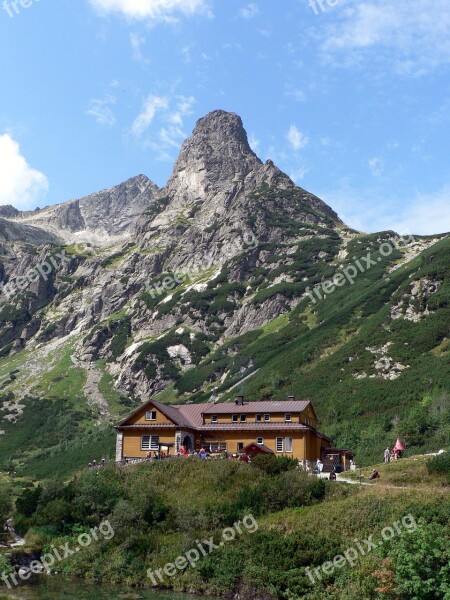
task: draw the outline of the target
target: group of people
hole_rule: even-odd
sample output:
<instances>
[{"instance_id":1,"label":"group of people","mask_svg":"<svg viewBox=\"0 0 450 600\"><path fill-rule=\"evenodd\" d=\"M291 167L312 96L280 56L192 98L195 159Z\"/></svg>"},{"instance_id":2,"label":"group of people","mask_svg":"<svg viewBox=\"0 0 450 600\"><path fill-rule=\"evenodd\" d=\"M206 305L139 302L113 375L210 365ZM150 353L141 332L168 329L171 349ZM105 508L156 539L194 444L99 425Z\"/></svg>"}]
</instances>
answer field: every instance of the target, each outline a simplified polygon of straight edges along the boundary
<instances>
[{"instance_id":1,"label":"group of people","mask_svg":"<svg viewBox=\"0 0 450 600\"><path fill-rule=\"evenodd\" d=\"M93 461L88 464L88 468L100 468L106 466L106 459L104 458L102 458L100 462L98 462L94 459Z\"/></svg>"},{"instance_id":2,"label":"group of people","mask_svg":"<svg viewBox=\"0 0 450 600\"><path fill-rule=\"evenodd\" d=\"M393 460L397 460L402 457L402 450L397 447L395 447L392 451L387 447L384 452L384 463L388 463L392 461Z\"/></svg>"}]
</instances>

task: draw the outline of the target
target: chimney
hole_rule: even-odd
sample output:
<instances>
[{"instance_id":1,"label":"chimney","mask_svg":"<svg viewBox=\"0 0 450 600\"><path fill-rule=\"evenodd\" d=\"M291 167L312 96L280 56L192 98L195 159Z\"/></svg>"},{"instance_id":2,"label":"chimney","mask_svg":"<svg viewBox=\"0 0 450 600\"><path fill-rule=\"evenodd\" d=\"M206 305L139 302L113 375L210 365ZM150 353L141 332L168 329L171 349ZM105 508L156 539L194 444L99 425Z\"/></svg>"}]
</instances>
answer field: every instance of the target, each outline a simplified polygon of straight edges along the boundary
<instances>
[{"instance_id":1,"label":"chimney","mask_svg":"<svg viewBox=\"0 0 450 600\"><path fill-rule=\"evenodd\" d=\"M295 396L291 396L293 395L289 396L288 397L288 401L293 401L295 400Z\"/></svg>"},{"instance_id":2,"label":"chimney","mask_svg":"<svg viewBox=\"0 0 450 600\"><path fill-rule=\"evenodd\" d=\"M242 395L238 395L236 398L235 404L239 406L243 406L244 404L244 396Z\"/></svg>"}]
</instances>

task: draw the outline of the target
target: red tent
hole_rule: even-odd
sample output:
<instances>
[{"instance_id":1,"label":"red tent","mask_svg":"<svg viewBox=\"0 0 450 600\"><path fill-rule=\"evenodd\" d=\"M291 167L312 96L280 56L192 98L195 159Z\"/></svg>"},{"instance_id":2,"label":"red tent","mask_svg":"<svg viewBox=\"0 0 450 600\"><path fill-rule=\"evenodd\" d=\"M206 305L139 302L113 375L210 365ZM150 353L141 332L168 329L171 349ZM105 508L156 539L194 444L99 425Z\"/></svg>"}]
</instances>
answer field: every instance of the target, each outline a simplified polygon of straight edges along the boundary
<instances>
[{"instance_id":1,"label":"red tent","mask_svg":"<svg viewBox=\"0 0 450 600\"><path fill-rule=\"evenodd\" d=\"M394 447L394 452L397 451L401 451L405 450L405 446L404 445L398 437L396 443Z\"/></svg>"}]
</instances>

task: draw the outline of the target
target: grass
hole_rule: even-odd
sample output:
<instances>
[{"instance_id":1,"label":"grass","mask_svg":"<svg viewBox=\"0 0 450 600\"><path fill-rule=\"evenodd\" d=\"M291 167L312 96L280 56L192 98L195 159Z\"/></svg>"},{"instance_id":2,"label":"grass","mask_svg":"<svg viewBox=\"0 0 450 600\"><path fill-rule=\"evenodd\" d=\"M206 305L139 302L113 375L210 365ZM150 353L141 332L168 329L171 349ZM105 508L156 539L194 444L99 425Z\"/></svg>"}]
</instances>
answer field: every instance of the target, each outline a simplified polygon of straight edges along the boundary
<instances>
[{"instance_id":1,"label":"grass","mask_svg":"<svg viewBox=\"0 0 450 600\"><path fill-rule=\"evenodd\" d=\"M79 523L95 524L107 517L117 533L110 543L86 549L65 563L64 573L91 578L102 583L110 582L141 586L147 583L142 575L149 566L157 570L195 546L195 540L213 538L217 543L225 522L231 525L236 518L252 515L256 528L245 532L200 561L195 569L186 569L164 583L173 590L202 594L223 595L238 594L243 598L260 597L287 600L308 599L365 600L379 598L374 592L377 582L373 575L387 557L398 572L397 584L401 585L401 554L395 549L404 542L401 534L369 556L359 556L355 566L335 573L312 586L305 574L305 567L319 566L355 544L355 538L362 540L370 536L379 542L383 530L410 514L424 531L428 529L444 540L450 506L448 494L437 484L430 485L427 495L412 486L402 489L373 486L365 487L329 482L325 484L325 496L308 501L302 494L318 481L293 471L272 477L254 466L224 461L173 460L122 468L81 471L65 490L54 483L31 519L18 518L23 529L30 528L26 535L27 543L37 552L44 546L74 539L79 532ZM413 563L409 574L416 582L427 581L428 576ZM299 502L277 508L280 496ZM66 525L62 525L54 511L65 513ZM429 600L442 600L443 596L428 595ZM305 491L298 494L299 483Z\"/></svg>"},{"instance_id":2,"label":"grass","mask_svg":"<svg viewBox=\"0 0 450 600\"><path fill-rule=\"evenodd\" d=\"M99 382L99 391L107 402L111 415L115 418L127 414L130 410L130 406L124 406L124 401L128 401L129 399L119 392L114 386L114 379L106 369L106 364L104 360L100 360L95 363L98 369L102 371L102 376Z\"/></svg>"},{"instance_id":3,"label":"grass","mask_svg":"<svg viewBox=\"0 0 450 600\"><path fill-rule=\"evenodd\" d=\"M69 344L63 351L60 359L53 368L44 373L35 389L50 399L56 399L63 398L67 400L72 401L77 405L86 406L86 399L82 393L87 377L86 373L83 369L76 366L72 363L73 345Z\"/></svg>"},{"instance_id":4,"label":"grass","mask_svg":"<svg viewBox=\"0 0 450 600\"><path fill-rule=\"evenodd\" d=\"M426 464L432 457L428 455L415 455L387 463L382 463L365 468L347 472L345 473L345 477L358 481L361 475L363 477L363 481L367 482L369 476L374 468L379 471L381 478L373 482L377 487L390 486L399 486L407 488L422 488L428 492L431 490L438 491L446 487L450 492L445 476L433 475L429 474Z\"/></svg>"},{"instance_id":5,"label":"grass","mask_svg":"<svg viewBox=\"0 0 450 600\"><path fill-rule=\"evenodd\" d=\"M107 460L113 460L115 455L115 447L116 435L111 426L107 428L81 432L71 439L36 453L18 471L21 476L30 477L40 480L52 479L57 477L66 478L70 476L75 472L86 467L94 458L98 463L103 457Z\"/></svg>"}]
</instances>

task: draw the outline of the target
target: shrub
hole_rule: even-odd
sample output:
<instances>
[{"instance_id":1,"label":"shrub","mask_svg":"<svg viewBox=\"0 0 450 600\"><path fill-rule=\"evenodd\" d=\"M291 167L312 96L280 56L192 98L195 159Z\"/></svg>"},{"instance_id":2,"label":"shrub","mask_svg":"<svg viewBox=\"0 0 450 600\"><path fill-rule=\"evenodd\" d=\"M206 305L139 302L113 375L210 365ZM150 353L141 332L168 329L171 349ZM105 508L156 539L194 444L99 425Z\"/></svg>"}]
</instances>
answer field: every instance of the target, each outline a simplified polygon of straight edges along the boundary
<instances>
[{"instance_id":1,"label":"shrub","mask_svg":"<svg viewBox=\"0 0 450 600\"><path fill-rule=\"evenodd\" d=\"M260 469L270 475L277 475L284 472L295 469L297 466L297 460L289 457L277 457L272 454L262 454L254 457L252 461L252 465Z\"/></svg>"},{"instance_id":2,"label":"shrub","mask_svg":"<svg viewBox=\"0 0 450 600\"><path fill-rule=\"evenodd\" d=\"M38 487L26 489L17 499L16 502L16 509L20 515L27 517L31 517L35 513L42 494L42 489L39 485Z\"/></svg>"},{"instance_id":3,"label":"shrub","mask_svg":"<svg viewBox=\"0 0 450 600\"><path fill-rule=\"evenodd\" d=\"M427 461L427 468L429 473L432 474L445 475L450 484L450 453L446 452L445 454L438 455Z\"/></svg>"},{"instance_id":4,"label":"shrub","mask_svg":"<svg viewBox=\"0 0 450 600\"><path fill-rule=\"evenodd\" d=\"M400 599L443 600L449 597L450 583L450 556L448 532L433 523L429 524L420 519L419 525L416 530L403 535L394 541L389 553L393 563L395 591Z\"/></svg>"}]
</instances>

